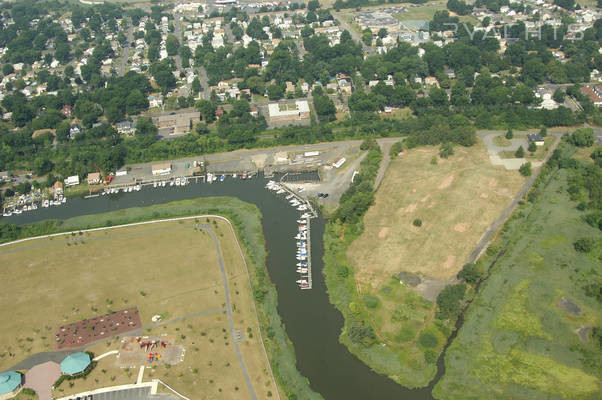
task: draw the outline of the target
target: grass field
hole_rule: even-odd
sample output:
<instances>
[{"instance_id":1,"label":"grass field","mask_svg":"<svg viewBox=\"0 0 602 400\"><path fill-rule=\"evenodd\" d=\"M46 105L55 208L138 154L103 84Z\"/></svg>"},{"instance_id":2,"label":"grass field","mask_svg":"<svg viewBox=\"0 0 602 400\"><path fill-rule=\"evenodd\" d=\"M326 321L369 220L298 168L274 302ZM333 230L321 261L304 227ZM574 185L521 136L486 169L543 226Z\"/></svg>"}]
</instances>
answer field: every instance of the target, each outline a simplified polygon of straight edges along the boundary
<instances>
[{"instance_id":1,"label":"grass field","mask_svg":"<svg viewBox=\"0 0 602 400\"><path fill-rule=\"evenodd\" d=\"M354 260L357 279L363 291L379 290L393 275L404 271L442 280L453 279L486 229L510 203L511 199L518 191L524 180L518 173L491 165L483 143L479 141L475 146L468 148L456 146L454 155L447 159L438 159L436 166L431 163L432 157L438 155L438 148L429 147L410 150L393 160L376 195L375 202L364 218L365 232L349 248L349 258ZM414 219L422 220L422 227L413 226Z\"/></svg>"},{"instance_id":2,"label":"grass field","mask_svg":"<svg viewBox=\"0 0 602 400\"><path fill-rule=\"evenodd\" d=\"M582 287L600 274L599 251L589 255L576 252L572 244L578 238L587 236L600 238L599 230L591 227L580 220L582 213L576 209L576 203L568 200L566 170L561 170L551 177L549 184L536 204L525 203L513 216L496 242L507 243L506 253L496 264L465 316L465 322L445 355L446 373L434 390L435 398L448 400L459 399L599 399L602 366L600 362L600 344L589 334L579 335L581 328L601 326L600 304L594 298L586 296ZM580 312L572 312L562 306L561 299L566 299L580 308Z\"/></svg>"},{"instance_id":3,"label":"grass field","mask_svg":"<svg viewBox=\"0 0 602 400\"><path fill-rule=\"evenodd\" d=\"M30 241L0 248L0 262L4 267L5 278L0 285L3 298L12 300L14 307L0 311L0 317L6 321L0 333L0 340L5 344L0 361L0 368L4 369L36 352L53 350L53 327L111 311L133 306L139 307L143 325L150 326L152 315L161 314L164 320L183 317L193 313L224 308L225 297L215 246L208 233L195 229L195 219L129 227ZM145 331L145 334L176 334L178 343L186 346L184 362L172 367L160 366L148 369L147 379L158 377L179 391L195 398L250 398L232 343L226 313L221 313L197 316ZM235 328L242 330L244 339L240 346L257 395L264 399L277 391L258 334L259 329L246 270L230 229L224 221L202 220L203 223L212 223L212 228L219 237L229 282ZM86 380L65 381L58 390L62 396L102 386L133 383L139 372L120 368L111 356L101 360ZM108 342L96 344L89 349L98 355L118 348L118 341L114 338Z\"/></svg>"},{"instance_id":4,"label":"grass field","mask_svg":"<svg viewBox=\"0 0 602 400\"><path fill-rule=\"evenodd\" d=\"M455 154L448 159L439 159L437 147L423 147L410 150L392 160L375 196L375 202L365 215L361 232L343 230L343 226L331 224L325 238L328 293L338 306L347 303L350 310L341 340L361 359L378 372L387 375L405 386L416 387L426 386L436 373L435 363L453 327L453 321L436 319L434 301L438 292L449 280L453 280L485 230L501 213L524 181L519 174L491 165L483 143L481 142L470 148L456 147ZM359 346L351 341L351 319L368 322L376 337L376 344L369 346ZM424 281L416 287L408 285L410 278L394 278L399 272L419 277ZM347 275L341 265L350 265L353 270L353 278L342 287L337 282ZM413 226L414 219L422 219L422 227ZM438 164L431 163L434 156Z\"/></svg>"}]
</instances>

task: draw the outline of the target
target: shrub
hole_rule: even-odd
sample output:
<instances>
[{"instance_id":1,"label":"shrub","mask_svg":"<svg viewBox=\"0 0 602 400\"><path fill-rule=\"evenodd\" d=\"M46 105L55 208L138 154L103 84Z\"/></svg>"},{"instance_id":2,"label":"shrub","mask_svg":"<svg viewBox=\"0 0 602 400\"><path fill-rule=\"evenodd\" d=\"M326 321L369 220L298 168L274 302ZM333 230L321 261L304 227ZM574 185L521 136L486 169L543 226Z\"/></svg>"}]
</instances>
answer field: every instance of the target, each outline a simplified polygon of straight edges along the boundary
<instances>
[{"instance_id":1,"label":"shrub","mask_svg":"<svg viewBox=\"0 0 602 400\"><path fill-rule=\"evenodd\" d=\"M422 222L421 219L415 219L414 218L413 225L417 227L421 227L422 226Z\"/></svg>"},{"instance_id":2,"label":"shrub","mask_svg":"<svg viewBox=\"0 0 602 400\"><path fill-rule=\"evenodd\" d=\"M573 245L576 251L584 253L588 253L591 252L593 248L595 243L594 239L590 238L581 238L574 242Z\"/></svg>"},{"instance_id":3,"label":"shrub","mask_svg":"<svg viewBox=\"0 0 602 400\"><path fill-rule=\"evenodd\" d=\"M473 284L477 283L481 280L483 276L483 272L481 268L477 264L469 263L464 265L463 269L458 273L458 278L463 280L468 283Z\"/></svg>"},{"instance_id":4,"label":"shrub","mask_svg":"<svg viewBox=\"0 0 602 400\"><path fill-rule=\"evenodd\" d=\"M366 295L364 298L364 302L368 308L372 308L372 309L376 308L379 304L379 301L377 297L370 295Z\"/></svg>"},{"instance_id":5,"label":"shrub","mask_svg":"<svg viewBox=\"0 0 602 400\"><path fill-rule=\"evenodd\" d=\"M506 132L505 137L505 138L509 140L513 138L513 133L512 129L510 129Z\"/></svg>"},{"instance_id":6,"label":"shrub","mask_svg":"<svg viewBox=\"0 0 602 400\"><path fill-rule=\"evenodd\" d=\"M432 348L436 347L438 345L438 341L437 337L433 334L429 332L422 332L419 337L419 342L423 347Z\"/></svg>"},{"instance_id":7,"label":"shrub","mask_svg":"<svg viewBox=\"0 0 602 400\"><path fill-rule=\"evenodd\" d=\"M366 346L372 344L376 337L373 330L371 326L366 324L363 322L353 321L350 326L349 331L349 337L352 342Z\"/></svg>"},{"instance_id":8,"label":"shrub","mask_svg":"<svg viewBox=\"0 0 602 400\"><path fill-rule=\"evenodd\" d=\"M403 144L401 141L393 144L390 149L389 154L392 157L390 158L395 158L397 155L403 151Z\"/></svg>"},{"instance_id":9,"label":"shrub","mask_svg":"<svg viewBox=\"0 0 602 400\"><path fill-rule=\"evenodd\" d=\"M438 356L436 352L431 350L427 350L424 354L425 362L428 364L434 364L437 362Z\"/></svg>"},{"instance_id":10,"label":"shrub","mask_svg":"<svg viewBox=\"0 0 602 400\"><path fill-rule=\"evenodd\" d=\"M462 283L458 284L446 286L440 293L437 298L437 303L439 310L437 314L437 318L442 319L454 318L458 316L461 310L461 301L463 300L466 289L466 285Z\"/></svg>"}]
</instances>

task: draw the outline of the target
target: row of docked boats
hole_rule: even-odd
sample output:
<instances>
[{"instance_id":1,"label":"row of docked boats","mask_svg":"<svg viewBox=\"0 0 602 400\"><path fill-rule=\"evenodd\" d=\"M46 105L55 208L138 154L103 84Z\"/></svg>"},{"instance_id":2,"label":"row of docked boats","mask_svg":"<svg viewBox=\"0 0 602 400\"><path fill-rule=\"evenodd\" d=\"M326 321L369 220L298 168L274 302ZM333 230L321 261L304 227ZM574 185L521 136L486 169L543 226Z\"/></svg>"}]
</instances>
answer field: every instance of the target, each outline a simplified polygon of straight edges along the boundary
<instances>
[{"instance_id":1,"label":"row of docked boats","mask_svg":"<svg viewBox=\"0 0 602 400\"><path fill-rule=\"evenodd\" d=\"M34 202L29 204L25 204L15 207L11 208L7 208L3 211L2 216L7 217L14 215L19 215L24 212L36 210L40 207L45 208L52 206L57 206L65 204L68 200L63 195L59 195L54 198L42 200L39 204Z\"/></svg>"},{"instance_id":2,"label":"row of docked boats","mask_svg":"<svg viewBox=\"0 0 602 400\"><path fill-rule=\"evenodd\" d=\"M227 176L226 174L221 174L221 175L208 172L206 175L206 182L208 183L212 183L217 181L224 182ZM244 180L249 179L250 179L254 176L251 174L247 174L246 172L241 174L240 175L240 179ZM233 180L238 178L238 174L233 172L232 176Z\"/></svg>"},{"instance_id":3,"label":"row of docked boats","mask_svg":"<svg viewBox=\"0 0 602 400\"><path fill-rule=\"evenodd\" d=\"M153 187L156 188L164 187L169 186L184 186L189 184L191 182L185 177L179 177L177 178L164 181L154 181L153 183Z\"/></svg>"},{"instance_id":4,"label":"row of docked boats","mask_svg":"<svg viewBox=\"0 0 602 400\"><path fill-rule=\"evenodd\" d=\"M307 239L307 232L308 228L307 223L307 219L300 218L302 219L297 220L298 226L298 233L295 235L297 251L296 252L297 266L296 272L301 276L296 282L300 288L309 288L309 269L310 267L308 258L309 258Z\"/></svg>"},{"instance_id":5,"label":"row of docked boats","mask_svg":"<svg viewBox=\"0 0 602 400\"><path fill-rule=\"evenodd\" d=\"M304 211L308 210L308 206L305 203L295 196L295 194L290 193L284 198L294 207L300 211ZM281 194L288 193L286 189L285 189L279 184L271 180L269 180L265 187L270 190L274 191L277 194Z\"/></svg>"},{"instance_id":6,"label":"row of docked boats","mask_svg":"<svg viewBox=\"0 0 602 400\"><path fill-rule=\"evenodd\" d=\"M142 185L138 184L133 186L128 186L117 188L105 188L105 190L100 194L103 195L112 194L122 192L126 193L128 192L139 191L141 190L141 186Z\"/></svg>"}]
</instances>

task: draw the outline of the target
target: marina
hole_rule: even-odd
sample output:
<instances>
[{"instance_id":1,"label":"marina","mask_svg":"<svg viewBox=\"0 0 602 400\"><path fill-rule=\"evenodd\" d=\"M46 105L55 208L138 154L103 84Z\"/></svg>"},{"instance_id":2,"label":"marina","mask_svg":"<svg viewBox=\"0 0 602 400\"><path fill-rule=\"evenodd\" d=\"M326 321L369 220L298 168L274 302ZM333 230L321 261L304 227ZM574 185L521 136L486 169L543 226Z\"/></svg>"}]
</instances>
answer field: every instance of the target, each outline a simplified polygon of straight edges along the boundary
<instances>
[{"instance_id":1,"label":"marina","mask_svg":"<svg viewBox=\"0 0 602 400\"><path fill-rule=\"evenodd\" d=\"M301 197L283 183L281 178L281 182L277 183L271 180L264 186L278 195L284 195L284 199L294 208L299 211L303 212L297 220L297 226L298 232L294 237L297 249L295 257L297 261L296 266L296 272L300 275L296 282L300 289L312 289L311 254L311 242L310 235L311 219L317 216L310 202Z\"/></svg>"}]
</instances>

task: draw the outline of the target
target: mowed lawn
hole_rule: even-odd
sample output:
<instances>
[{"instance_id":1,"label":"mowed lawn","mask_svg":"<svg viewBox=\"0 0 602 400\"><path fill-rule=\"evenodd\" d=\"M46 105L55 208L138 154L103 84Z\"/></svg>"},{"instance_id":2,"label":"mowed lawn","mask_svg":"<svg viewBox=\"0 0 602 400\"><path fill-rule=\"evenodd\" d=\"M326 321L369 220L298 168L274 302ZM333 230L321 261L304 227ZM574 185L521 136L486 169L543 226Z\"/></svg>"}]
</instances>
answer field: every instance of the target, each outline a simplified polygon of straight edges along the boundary
<instances>
[{"instance_id":1,"label":"mowed lawn","mask_svg":"<svg viewBox=\"0 0 602 400\"><path fill-rule=\"evenodd\" d=\"M194 228L197 223L210 224L218 237L226 268L236 329L243 331L243 341L239 344L257 395L265 399L268 391L276 392L259 336L254 304L244 263L231 231L225 222L201 219L173 222L166 222L37 240L0 248L0 261L4 275L0 287L3 303L14 307L0 310L0 316L5 321L0 332L0 339L5 345L0 353L0 369L6 368L37 352L53 350L53 334L56 326L131 306L139 307L143 325L150 327L152 315L160 314L167 320L198 312L220 309L225 306L225 295L214 242L206 232ZM184 362L172 367L158 366L147 370L146 380L159 378L191 398L248 398L249 394L233 346L226 314L220 313L193 317L148 330L144 334L176 334L177 343L187 347ZM116 364L114 355L100 361L96 369L84 380L63 383L58 391L62 396L103 386L135 382L138 371L123 369ZM118 340L114 339L89 347L96 355L119 348Z\"/></svg>"},{"instance_id":2,"label":"mowed lawn","mask_svg":"<svg viewBox=\"0 0 602 400\"><path fill-rule=\"evenodd\" d=\"M447 159L438 158L438 147L424 147L406 151L392 161L375 197L375 203L364 217L365 231L349 248L348 257L354 262L356 281L366 290L376 289L387 283L391 276L404 271L441 280L449 280L454 278L488 227L510 203L513 196L518 192L524 180L517 171L508 171L499 166L492 166L483 143L479 140L477 144L469 148L456 146L454 155ZM414 219L422 220L422 227L413 226ZM436 155L439 162L434 166L430 161Z\"/></svg>"},{"instance_id":3,"label":"mowed lawn","mask_svg":"<svg viewBox=\"0 0 602 400\"><path fill-rule=\"evenodd\" d=\"M433 391L436 398L449 400L460 399L599 399L602 375L600 367L600 344L596 336L591 334L591 327L599 327L602 319L599 302L593 297L587 296L583 288L599 277L600 264L595 253L588 255L574 251L573 242L582 237L600 238L599 230L588 225L581 220L583 213L577 210L577 203L569 200L567 192L566 170L561 170L559 174L551 179L540 200L534 206L526 205L510 223L506 237L513 237L503 257L499 259L466 314L464 323L445 356L446 372ZM568 302L579 309L565 307L563 302Z\"/></svg>"}]
</instances>

